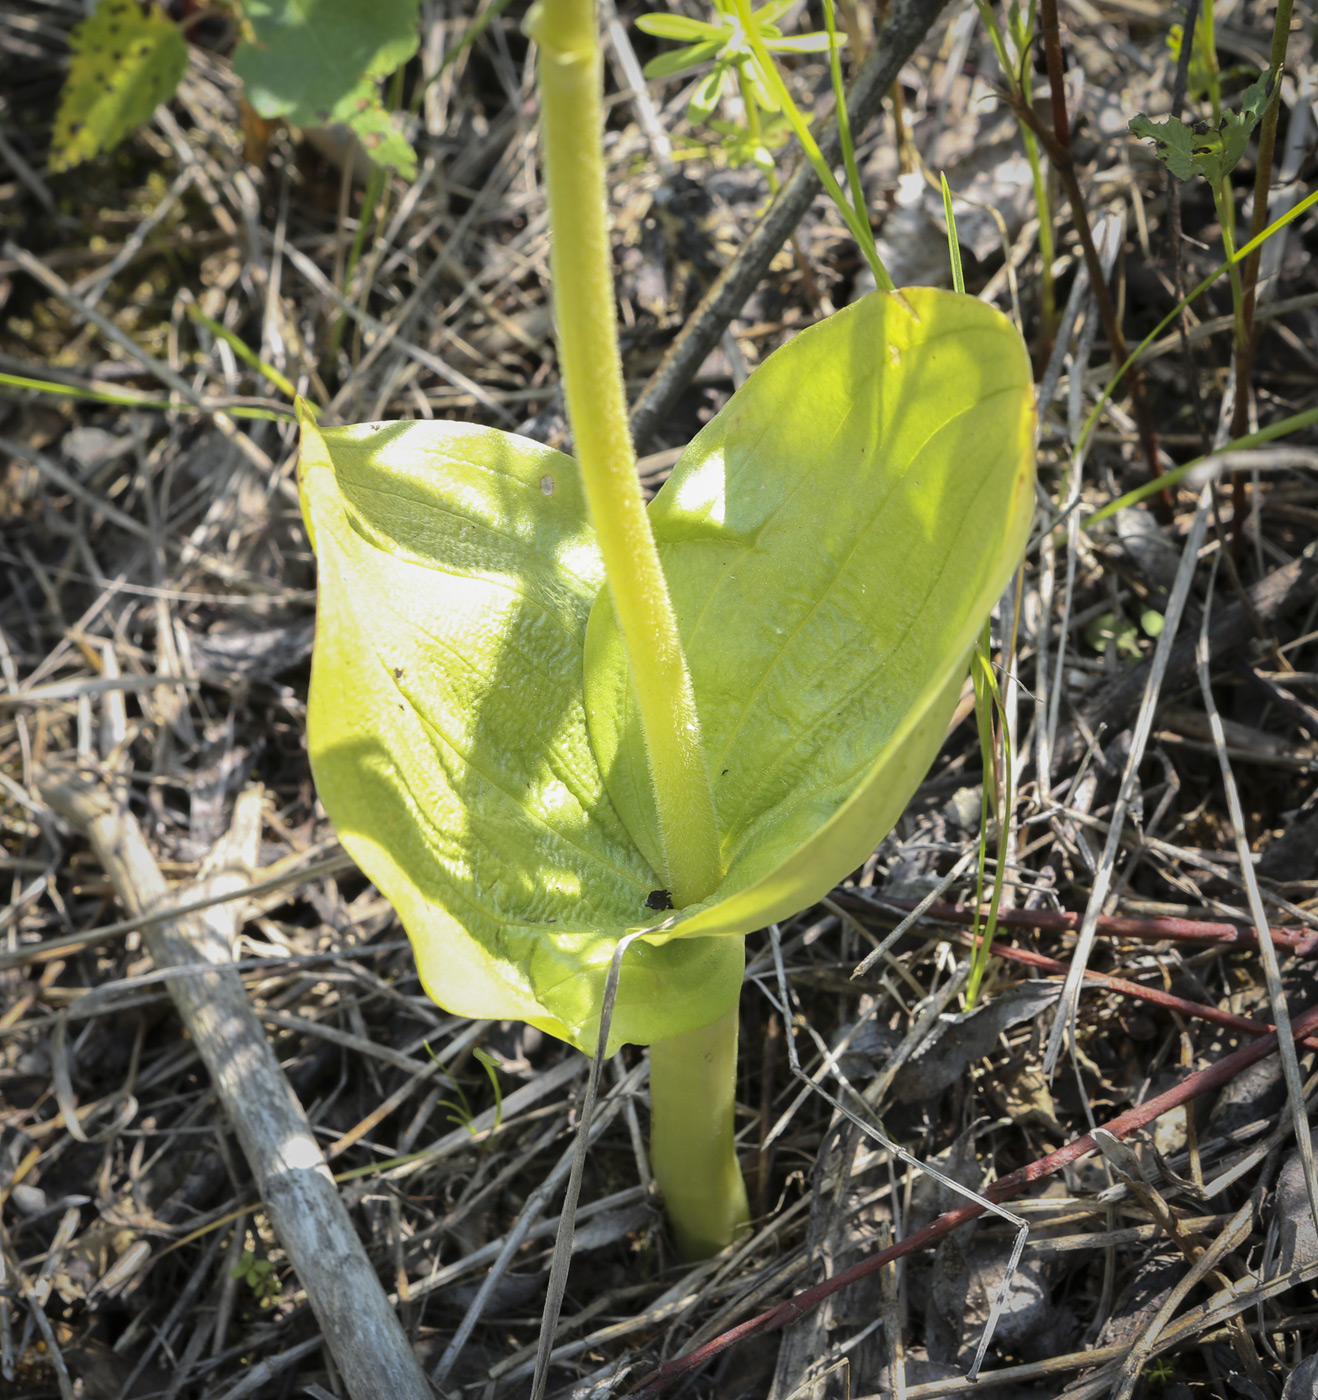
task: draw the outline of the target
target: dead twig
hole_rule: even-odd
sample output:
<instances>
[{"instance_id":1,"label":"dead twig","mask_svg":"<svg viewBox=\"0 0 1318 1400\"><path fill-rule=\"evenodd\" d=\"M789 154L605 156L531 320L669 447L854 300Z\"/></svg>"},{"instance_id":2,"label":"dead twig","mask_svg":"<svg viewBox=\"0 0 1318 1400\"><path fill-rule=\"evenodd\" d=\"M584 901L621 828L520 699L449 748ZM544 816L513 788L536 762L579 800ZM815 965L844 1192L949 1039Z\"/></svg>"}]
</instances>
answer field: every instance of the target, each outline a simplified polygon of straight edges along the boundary
<instances>
[{"instance_id":1,"label":"dead twig","mask_svg":"<svg viewBox=\"0 0 1318 1400\"><path fill-rule=\"evenodd\" d=\"M344 1208L310 1126L261 1029L238 974L229 967L235 906L228 905L200 918L179 919L146 929L144 936L156 965L163 969L204 961L217 964L215 973L172 980L169 991L209 1071L217 1095L236 1130L273 1225L307 1293L331 1353L353 1400L432 1400L431 1391ZM85 832L122 902L137 915L169 899L165 881L135 819L99 788L70 773L46 771L39 791L57 813ZM260 832L260 790L250 788L239 800L231 832L203 873L203 897L244 885L257 854Z\"/></svg>"}]
</instances>

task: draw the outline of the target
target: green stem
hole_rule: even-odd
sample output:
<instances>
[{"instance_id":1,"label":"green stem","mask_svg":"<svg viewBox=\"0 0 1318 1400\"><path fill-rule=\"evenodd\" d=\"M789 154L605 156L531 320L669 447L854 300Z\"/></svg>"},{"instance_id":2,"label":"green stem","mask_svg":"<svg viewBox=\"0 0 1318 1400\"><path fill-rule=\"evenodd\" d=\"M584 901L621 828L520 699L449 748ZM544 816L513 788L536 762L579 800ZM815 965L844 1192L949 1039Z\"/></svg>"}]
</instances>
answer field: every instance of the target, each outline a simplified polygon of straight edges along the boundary
<instances>
[{"instance_id":1,"label":"green stem","mask_svg":"<svg viewBox=\"0 0 1318 1400\"><path fill-rule=\"evenodd\" d=\"M1235 247L1234 224L1235 214L1232 192L1228 176L1224 176L1220 182L1209 182L1218 216L1224 250L1228 261L1228 273L1232 295L1234 326L1234 348L1238 359L1248 346L1249 336L1245 319L1244 294ZM1237 383L1237 393L1246 393L1245 385Z\"/></svg>"},{"instance_id":2,"label":"green stem","mask_svg":"<svg viewBox=\"0 0 1318 1400\"><path fill-rule=\"evenodd\" d=\"M808 160L870 265L879 291L894 291L894 284L879 256L871 228L863 209L854 210L824 158L809 128L792 98L752 18L749 0L736 0L738 14L762 75L797 137Z\"/></svg>"},{"instance_id":3,"label":"green stem","mask_svg":"<svg viewBox=\"0 0 1318 1400\"><path fill-rule=\"evenodd\" d=\"M1052 214L1046 176L1041 163L1038 143L1033 133L1023 123L1020 128L1031 170L1039 222L1038 236L1041 264L1041 336L1043 345L1050 350L1056 331L1057 316L1053 269L1055 254Z\"/></svg>"},{"instance_id":4,"label":"green stem","mask_svg":"<svg viewBox=\"0 0 1318 1400\"><path fill-rule=\"evenodd\" d=\"M708 1257L728 1245L749 1220L747 1194L735 1154L734 1119L738 1010L735 1004L720 1020L707 1027L651 1045L649 1053L652 1126L651 1160L655 1178L663 1193L680 1253L687 1259Z\"/></svg>"},{"instance_id":5,"label":"green stem","mask_svg":"<svg viewBox=\"0 0 1318 1400\"><path fill-rule=\"evenodd\" d=\"M551 265L560 361L569 416L588 503L635 686L659 822L667 886L677 908L705 899L716 888L722 874L713 800L691 680L640 487L629 428L616 331L602 141L602 79L593 0L540 0L528 17L527 30L540 46L542 132L551 228Z\"/></svg>"}]
</instances>

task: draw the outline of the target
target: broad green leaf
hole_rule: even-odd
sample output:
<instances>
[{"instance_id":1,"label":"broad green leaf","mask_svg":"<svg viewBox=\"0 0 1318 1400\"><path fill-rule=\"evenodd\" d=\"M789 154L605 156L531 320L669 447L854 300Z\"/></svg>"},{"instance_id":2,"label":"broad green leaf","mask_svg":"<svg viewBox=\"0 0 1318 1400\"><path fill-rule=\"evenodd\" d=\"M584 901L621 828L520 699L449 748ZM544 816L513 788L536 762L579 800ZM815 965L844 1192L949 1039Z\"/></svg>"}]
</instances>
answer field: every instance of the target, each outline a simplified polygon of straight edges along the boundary
<instances>
[{"instance_id":1,"label":"broad green leaf","mask_svg":"<svg viewBox=\"0 0 1318 1400\"><path fill-rule=\"evenodd\" d=\"M395 905L413 941L424 986L441 1005L465 1015L525 1019L588 1050L595 1043L606 965L623 932L644 931L627 953L611 1041L648 1043L712 1021L736 1000L743 957L738 935L807 906L862 860L897 817L941 744L974 638L1019 555L1031 508L1033 413L1029 367L1019 335L994 310L966 297L922 289L871 297L802 335L768 361L694 442L650 509L691 666L717 800L726 877L710 900L666 917L647 908L658 885L658 842L627 673L573 462L534 443L471 425L423 423L318 430L304 411L300 484L321 578L308 730L317 789L349 852Z\"/></svg>"},{"instance_id":2,"label":"broad green leaf","mask_svg":"<svg viewBox=\"0 0 1318 1400\"><path fill-rule=\"evenodd\" d=\"M635 846L609 800L586 734L581 682L585 623L604 576L572 460L525 439L458 423L375 424L320 430L303 408L299 477L305 516L318 560L318 606L307 737L317 789L346 849L394 905L413 943L423 984L437 1002L458 1015L525 1020L590 1051L595 1046L604 978L620 935L663 919L645 903L661 882ZM744 956L737 940L706 939L628 948L611 1040L645 1043L716 1020L738 996Z\"/></svg>"},{"instance_id":3,"label":"broad green leaf","mask_svg":"<svg viewBox=\"0 0 1318 1400\"><path fill-rule=\"evenodd\" d=\"M50 169L59 172L112 149L153 114L160 103L172 97L187 66L188 50L179 28L154 4L144 11L135 0L101 0L94 12L74 29L70 41L72 56L53 130Z\"/></svg>"},{"instance_id":4,"label":"broad green leaf","mask_svg":"<svg viewBox=\"0 0 1318 1400\"><path fill-rule=\"evenodd\" d=\"M1260 119L1274 89L1267 73L1261 75L1243 94L1240 111L1224 113L1217 129L1202 121L1188 125L1174 117L1156 123L1141 113L1131 120L1129 128L1135 136L1154 140L1155 153L1178 179L1184 180L1198 174L1217 184L1234 169L1243 155L1251 132Z\"/></svg>"},{"instance_id":5,"label":"broad green leaf","mask_svg":"<svg viewBox=\"0 0 1318 1400\"><path fill-rule=\"evenodd\" d=\"M972 298L921 288L871 296L800 335L770 358L689 446L650 511L691 671L716 802L726 876L711 900L670 920L673 935L744 932L806 907L862 862L900 814L941 745L974 639L1020 557L1032 509L1034 406L1029 362L1020 335L1000 313ZM600 594L587 633L586 702L590 736L616 810L652 863L658 860L657 827L630 681L607 594Z\"/></svg>"},{"instance_id":6,"label":"broad green leaf","mask_svg":"<svg viewBox=\"0 0 1318 1400\"><path fill-rule=\"evenodd\" d=\"M232 65L245 84L248 101L263 118L283 117L298 126L343 123L357 131L371 158L410 177L415 171L415 155L382 107L374 80L388 76L414 55L418 46L418 0L375 0L367 6L356 0L243 0L243 14L252 31L252 41L239 44Z\"/></svg>"}]
</instances>

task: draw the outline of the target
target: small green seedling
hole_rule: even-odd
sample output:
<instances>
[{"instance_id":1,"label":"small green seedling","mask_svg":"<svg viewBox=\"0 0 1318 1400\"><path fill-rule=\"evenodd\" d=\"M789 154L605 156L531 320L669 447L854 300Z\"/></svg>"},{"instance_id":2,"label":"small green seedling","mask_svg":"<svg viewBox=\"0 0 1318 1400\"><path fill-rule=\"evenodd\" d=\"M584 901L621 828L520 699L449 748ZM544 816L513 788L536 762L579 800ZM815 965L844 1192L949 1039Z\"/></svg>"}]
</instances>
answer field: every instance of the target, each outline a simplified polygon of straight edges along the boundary
<instances>
[{"instance_id":1,"label":"small green seedling","mask_svg":"<svg viewBox=\"0 0 1318 1400\"><path fill-rule=\"evenodd\" d=\"M280 1294L280 1284L273 1264L270 1260L257 1257L251 1250L244 1250L237 1265L233 1268L233 1276L246 1284L253 1294L258 1305L265 1307Z\"/></svg>"},{"instance_id":2,"label":"small green seedling","mask_svg":"<svg viewBox=\"0 0 1318 1400\"><path fill-rule=\"evenodd\" d=\"M1130 121L1129 128L1136 136L1152 139L1157 156L1180 181L1203 175L1216 189L1238 163L1245 151L1249 136L1260 119L1274 89L1269 74L1261 74L1243 95L1239 112L1224 112L1217 122L1197 121L1188 124L1175 117L1156 122L1141 114Z\"/></svg>"},{"instance_id":3,"label":"small green seedling","mask_svg":"<svg viewBox=\"0 0 1318 1400\"><path fill-rule=\"evenodd\" d=\"M1118 618L1115 613L1106 612L1091 621L1085 629L1085 640L1098 653L1105 654L1110 647L1115 647L1117 656L1137 660L1145 653L1140 638L1140 632L1150 639L1157 638L1164 626L1163 615L1152 609L1143 609L1139 626L1127 619Z\"/></svg>"},{"instance_id":4,"label":"small green seedling","mask_svg":"<svg viewBox=\"0 0 1318 1400\"><path fill-rule=\"evenodd\" d=\"M876 292L801 334L767 360L689 445L648 511L640 495L625 414L608 257L598 51L592 0L544 0L528 21L539 49L558 343L578 461L510 433L455 422L380 423L321 428L303 403L299 487L320 576L307 737L317 789L347 851L393 903L412 940L426 991L455 1014L526 1021L591 1053L600 1045L606 975L621 940L628 939L605 1045L650 1044L653 1163L684 1255L709 1254L729 1242L748 1215L733 1139L737 1005L744 969L744 934L805 909L863 861L900 814L941 745L977 637L1021 554L1033 507L1034 392L1023 340L1002 314L975 299L927 288Z\"/></svg>"}]
</instances>

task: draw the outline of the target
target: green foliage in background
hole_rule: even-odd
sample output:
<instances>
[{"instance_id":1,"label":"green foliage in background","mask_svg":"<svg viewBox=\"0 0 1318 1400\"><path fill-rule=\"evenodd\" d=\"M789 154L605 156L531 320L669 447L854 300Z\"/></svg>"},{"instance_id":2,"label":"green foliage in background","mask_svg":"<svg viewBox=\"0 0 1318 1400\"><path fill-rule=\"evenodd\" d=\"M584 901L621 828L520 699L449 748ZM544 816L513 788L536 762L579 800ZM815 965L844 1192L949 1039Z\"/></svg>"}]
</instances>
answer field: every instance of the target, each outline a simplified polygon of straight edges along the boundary
<instances>
[{"instance_id":1,"label":"green foliage in background","mask_svg":"<svg viewBox=\"0 0 1318 1400\"><path fill-rule=\"evenodd\" d=\"M59 172L111 150L153 114L159 104L172 96L188 64L187 46L178 27L154 4L144 12L136 0L101 0L94 12L74 29L70 41L72 57L54 127L50 164L52 172Z\"/></svg>"},{"instance_id":2,"label":"green foliage in background","mask_svg":"<svg viewBox=\"0 0 1318 1400\"><path fill-rule=\"evenodd\" d=\"M731 166L753 163L773 181L777 179L773 152L786 142L791 130L772 80L757 56L750 37L752 30L770 54L828 52L830 36L824 32L785 36L777 22L791 8L795 0L774 0L754 11L734 0L714 0L712 20L705 21L665 12L648 13L638 17L637 26L642 32L684 45L651 60L643 71L651 80L678 75L712 64L688 102L687 117L694 127L706 122L721 140L710 145L720 149ZM744 122L712 117L724 98L739 93L743 101ZM705 155L710 148L699 144L689 155ZM838 36L838 47L846 44L845 36Z\"/></svg>"},{"instance_id":3,"label":"green foliage in background","mask_svg":"<svg viewBox=\"0 0 1318 1400\"><path fill-rule=\"evenodd\" d=\"M368 155L378 165L412 179L416 169L415 153L381 102L378 82L398 69L417 51L418 0L375 0L369 7L356 0L243 0L240 9L247 35L234 51L233 66L246 85L246 97L258 114L306 127L341 123L355 131ZM155 5L144 12L135 0L101 0L94 12L73 31L71 63L52 137L51 170L59 172L111 150L173 96L186 69L189 51L181 30Z\"/></svg>"},{"instance_id":4,"label":"green foliage in background","mask_svg":"<svg viewBox=\"0 0 1318 1400\"><path fill-rule=\"evenodd\" d=\"M377 83L403 65L417 51L418 0L284 0L243 0L243 13L253 36L233 53L233 67L246 86L247 99L263 118L281 117L298 126L344 124L355 130L372 160L411 179L415 174L416 155L382 106Z\"/></svg>"}]
</instances>

